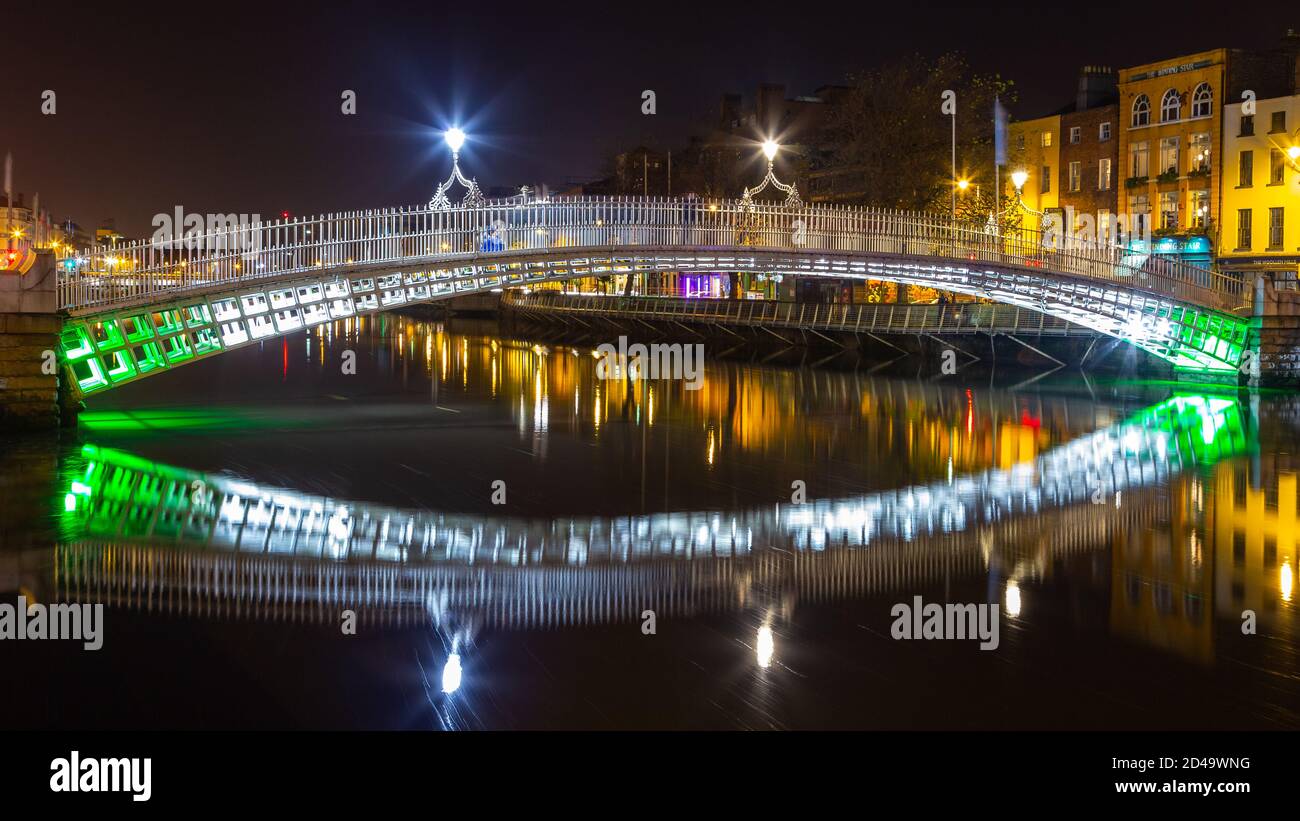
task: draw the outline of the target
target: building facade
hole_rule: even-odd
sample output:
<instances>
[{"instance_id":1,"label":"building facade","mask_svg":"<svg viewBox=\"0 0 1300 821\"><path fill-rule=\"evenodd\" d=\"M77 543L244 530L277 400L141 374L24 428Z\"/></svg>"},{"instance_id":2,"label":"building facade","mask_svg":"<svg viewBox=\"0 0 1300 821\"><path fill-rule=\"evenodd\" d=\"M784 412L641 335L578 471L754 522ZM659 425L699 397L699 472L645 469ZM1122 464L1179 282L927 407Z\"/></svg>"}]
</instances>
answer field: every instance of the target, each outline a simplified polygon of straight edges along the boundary
<instances>
[{"instance_id":1,"label":"building facade","mask_svg":"<svg viewBox=\"0 0 1300 821\"><path fill-rule=\"evenodd\" d=\"M1236 215L1224 207L1224 199L1239 172L1224 146L1226 106L1241 103L1245 95L1260 98L1276 97L1294 93L1297 80L1296 50L1299 39L1290 31L1277 48L1263 51L1215 49L1123 69L1120 73L1120 161L1124 167L1124 195L1121 202L1132 220L1149 221L1156 253L1176 253L1208 265L1216 249L1223 250L1225 243L1235 246Z\"/></svg>"},{"instance_id":2,"label":"building facade","mask_svg":"<svg viewBox=\"0 0 1300 821\"><path fill-rule=\"evenodd\" d=\"M0 192L0 237L8 239L31 238L35 232L36 216L31 206L20 193L15 196L12 205L4 194Z\"/></svg>"},{"instance_id":3,"label":"building facade","mask_svg":"<svg viewBox=\"0 0 1300 821\"><path fill-rule=\"evenodd\" d=\"M1249 282L1257 273L1267 273L1277 288L1295 289L1300 270L1300 94L1255 101L1254 115L1244 114L1242 102L1224 107L1224 166L1222 226L1217 247L1220 268L1238 273Z\"/></svg>"},{"instance_id":4,"label":"building facade","mask_svg":"<svg viewBox=\"0 0 1300 821\"><path fill-rule=\"evenodd\" d=\"M1020 191L1020 200L1024 208L1022 223L1024 229L1032 231L1042 230L1044 217L1049 214L1060 215L1061 115L1055 114L1035 119L1011 122L1008 127L1007 167L1003 169L1003 194L1014 190L1013 175L1024 172L1026 180Z\"/></svg>"},{"instance_id":5,"label":"building facade","mask_svg":"<svg viewBox=\"0 0 1300 821\"><path fill-rule=\"evenodd\" d=\"M1229 51L1219 49L1121 69L1119 87L1119 158L1124 189L1121 204L1137 236L1149 231L1156 236L1201 235L1213 238L1219 224L1222 129L1221 109L1227 90Z\"/></svg>"},{"instance_id":6,"label":"building facade","mask_svg":"<svg viewBox=\"0 0 1300 821\"><path fill-rule=\"evenodd\" d=\"M1117 132L1118 104L1065 113L1061 118L1062 142L1060 152L1061 167L1059 205L1065 216L1067 225L1077 234L1090 232L1098 239L1113 238L1113 221L1119 210L1119 141Z\"/></svg>"},{"instance_id":7,"label":"building facade","mask_svg":"<svg viewBox=\"0 0 1300 821\"><path fill-rule=\"evenodd\" d=\"M1113 68L1087 65L1081 72L1076 100L1073 106L1061 113L1060 184L1059 204L1065 219L1063 226L1084 239L1110 241L1114 239L1113 221L1119 210L1119 157L1117 79Z\"/></svg>"}]
</instances>

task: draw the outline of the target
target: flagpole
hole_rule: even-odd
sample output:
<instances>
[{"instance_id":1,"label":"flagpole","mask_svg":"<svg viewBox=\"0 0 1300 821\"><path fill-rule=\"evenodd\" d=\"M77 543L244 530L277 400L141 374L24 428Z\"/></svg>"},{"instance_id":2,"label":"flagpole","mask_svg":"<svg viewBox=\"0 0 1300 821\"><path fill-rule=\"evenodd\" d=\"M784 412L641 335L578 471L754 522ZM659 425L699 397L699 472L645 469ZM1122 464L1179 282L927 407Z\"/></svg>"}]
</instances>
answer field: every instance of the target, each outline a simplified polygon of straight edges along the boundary
<instances>
[{"instance_id":1,"label":"flagpole","mask_svg":"<svg viewBox=\"0 0 1300 821\"><path fill-rule=\"evenodd\" d=\"M995 229L997 237L1001 238L1000 205L1000 161L1006 149L1006 141L1007 137L1006 128L1003 124L1002 109L999 96L995 94L995 105L994 109L995 123L995 155L994 160L995 172L994 176L995 186Z\"/></svg>"},{"instance_id":2,"label":"flagpole","mask_svg":"<svg viewBox=\"0 0 1300 821\"><path fill-rule=\"evenodd\" d=\"M956 113L954 107L952 118L952 141L951 168L952 170L950 182L951 196L951 217L954 224L956 220L956 187L957 183L956 168Z\"/></svg>"},{"instance_id":3,"label":"flagpole","mask_svg":"<svg viewBox=\"0 0 1300 821\"><path fill-rule=\"evenodd\" d=\"M1001 236L1000 213L1000 168L995 158L995 228L999 237Z\"/></svg>"},{"instance_id":4,"label":"flagpole","mask_svg":"<svg viewBox=\"0 0 1300 821\"><path fill-rule=\"evenodd\" d=\"M7 153L5 158L4 169L4 183L6 198L6 219L5 226L6 240L8 249L12 250L13 246L12 239L12 208L13 204L12 183L12 153Z\"/></svg>"}]
</instances>

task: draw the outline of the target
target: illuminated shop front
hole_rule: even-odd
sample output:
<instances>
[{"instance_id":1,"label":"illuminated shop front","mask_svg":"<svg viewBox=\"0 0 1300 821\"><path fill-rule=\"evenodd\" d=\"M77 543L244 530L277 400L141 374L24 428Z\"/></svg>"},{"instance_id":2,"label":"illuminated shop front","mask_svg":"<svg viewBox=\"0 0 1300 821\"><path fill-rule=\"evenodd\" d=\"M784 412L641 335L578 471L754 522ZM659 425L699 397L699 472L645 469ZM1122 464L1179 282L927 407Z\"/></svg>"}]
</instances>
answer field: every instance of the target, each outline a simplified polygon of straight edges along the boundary
<instances>
[{"instance_id":1,"label":"illuminated shop front","mask_svg":"<svg viewBox=\"0 0 1300 821\"><path fill-rule=\"evenodd\" d=\"M1212 267L1213 258L1211 241L1207 236L1199 235L1154 237L1150 242L1140 239L1133 239L1128 242L1126 248L1131 254L1138 255L1152 254L1208 269Z\"/></svg>"}]
</instances>

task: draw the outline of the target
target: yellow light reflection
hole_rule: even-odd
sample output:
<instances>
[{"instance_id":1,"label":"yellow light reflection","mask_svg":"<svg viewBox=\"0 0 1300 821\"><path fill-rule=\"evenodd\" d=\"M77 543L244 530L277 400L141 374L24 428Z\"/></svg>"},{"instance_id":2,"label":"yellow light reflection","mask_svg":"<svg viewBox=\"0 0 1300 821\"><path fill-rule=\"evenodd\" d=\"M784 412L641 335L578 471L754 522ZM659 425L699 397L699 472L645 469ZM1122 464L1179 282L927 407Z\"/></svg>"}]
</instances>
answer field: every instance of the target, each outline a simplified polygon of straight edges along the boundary
<instances>
[{"instance_id":1,"label":"yellow light reflection","mask_svg":"<svg viewBox=\"0 0 1300 821\"><path fill-rule=\"evenodd\" d=\"M1007 582L1005 594L1005 608L1008 615L1014 618L1019 616L1022 606L1021 591L1017 581L1013 579Z\"/></svg>"},{"instance_id":2,"label":"yellow light reflection","mask_svg":"<svg viewBox=\"0 0 1300 821\"><path fill-rule=\"evenodd\" d=\"M765 623L758 630L756 642L756 659L760 668L770 668L775 652L773 631L769 625Z\"/></svg>"}]
</instances>

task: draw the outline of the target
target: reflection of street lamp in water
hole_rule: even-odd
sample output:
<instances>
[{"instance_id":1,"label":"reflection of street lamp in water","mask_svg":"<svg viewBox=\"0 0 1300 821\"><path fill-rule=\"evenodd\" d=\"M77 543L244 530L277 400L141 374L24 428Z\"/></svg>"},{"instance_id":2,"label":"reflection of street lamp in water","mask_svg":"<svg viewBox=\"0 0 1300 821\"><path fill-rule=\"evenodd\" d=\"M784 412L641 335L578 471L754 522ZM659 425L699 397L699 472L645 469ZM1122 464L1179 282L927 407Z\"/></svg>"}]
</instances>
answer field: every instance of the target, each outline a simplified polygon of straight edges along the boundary
<instances>
[{"instance_id":1,"label":"reflection of street lamp in water","mask_svg":"<svg viewBox=\"0 0 1300 821\"><path fill-rule=\"evenodd\" d=\"M759 628L756 641L756 659L759 667L765 669L770 667L774 654L774 637L770 624L766 621Z\"/></svg>"},{"instance_id":2,"label":"reflection of street lamp in water","mask_svg":"<svg viewBox=\"0 0 1300 821\"><path fill-rule=\"evenodd\" d=\"M450 694L456 691L460 687L462 678L462 670L460 656L458 653L451 653L442 672L442 692L446 694Z\"/></svg>"},{"instance_id":3,"label":"reflection of street lamp in water","mask_svg":"<svg viewBox=\"0 0 1300 821\"><path fill-rule=\"evenodd\" d=\"M1013 579L1007 582L1005 597L1005 608L1008 615L1014 618L1020 614L1022 605L1021 600L1021 592L1017 581Z\"/></svg>"}]
</instances>

